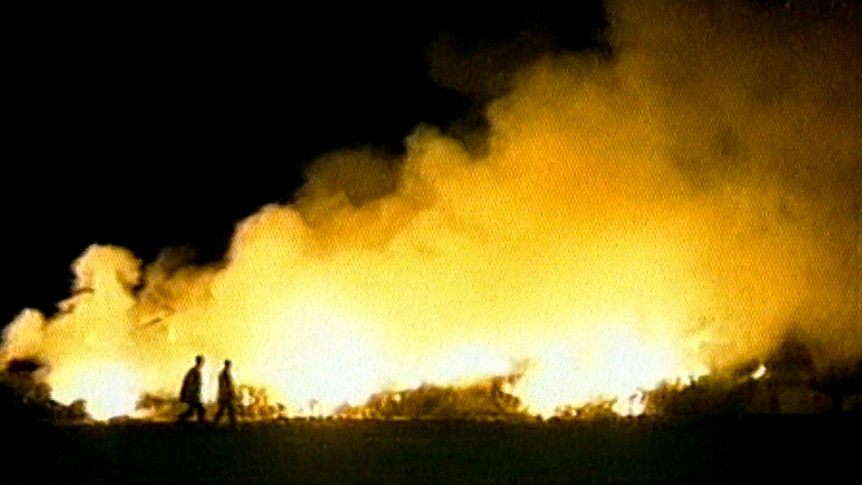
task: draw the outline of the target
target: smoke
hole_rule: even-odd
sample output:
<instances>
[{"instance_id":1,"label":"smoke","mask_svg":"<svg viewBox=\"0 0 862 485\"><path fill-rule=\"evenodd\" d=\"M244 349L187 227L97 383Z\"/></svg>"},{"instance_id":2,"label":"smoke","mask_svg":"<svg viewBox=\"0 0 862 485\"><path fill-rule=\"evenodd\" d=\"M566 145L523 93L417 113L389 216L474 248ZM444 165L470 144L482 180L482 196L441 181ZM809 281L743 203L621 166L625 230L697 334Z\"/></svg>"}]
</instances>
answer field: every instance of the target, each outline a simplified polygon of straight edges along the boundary
<instances>
[{"instance_id":1,"label":"smoke","mask_svg":"<svg viewBox=\"0 0 862 485\"><path fill-rule=\"evenodd\" d=\"M52 366L52 386L76 392L109 381L108 394L123 389L174 391L184 370L200 352L215 362L231 357L240 381L273 386L277 396L300 408L310 400L356 402L382 389L506 374L526 360L538 369L528 397L542 406L561 405L600 393L625 392L703 367L719 368L768 354L789 330L811 342L821 365L860 356L860 119L859 12L856 6L782 8L732 2L646 2L609 3L611 56L571 53L544 55L511 76L506 92L487 106L487 150L479 156L434 127L420 126L408 137L403 158L357 149L323 156L308 171L307 182L292 205L269 205L238 224L226 261L215 267L192 266L171 252L146 267L122 247L92 246L75 262L76 292L51 319L27 310L7 330L2 358L37 356ZM436 63L436 76L460 82L459 73L440 73L448 64ZM100 369L97 375L82 377L85 369Z\"/></svg>"},{"instance_id":2,"label":"smoke","mask_svg":"<svg viewBox=\"0 0 862 485\"><path fill-rule=\"evenodd\" d=\"M860 331L859 217L860 183L860 38L858 5L808 3L780 9L718 2L692 7L681 2L618 4L620 68L637 74L632 79L662 128L659 152L684 181L686 212L696 215L697 237L705 253L699 258L717 291L716 335L727 341L732 355L759 350L792 328L819 343L835 358L859 353ZM685 19L685 24L646 21L660 15Z\"/></svg>"}]
</instances>

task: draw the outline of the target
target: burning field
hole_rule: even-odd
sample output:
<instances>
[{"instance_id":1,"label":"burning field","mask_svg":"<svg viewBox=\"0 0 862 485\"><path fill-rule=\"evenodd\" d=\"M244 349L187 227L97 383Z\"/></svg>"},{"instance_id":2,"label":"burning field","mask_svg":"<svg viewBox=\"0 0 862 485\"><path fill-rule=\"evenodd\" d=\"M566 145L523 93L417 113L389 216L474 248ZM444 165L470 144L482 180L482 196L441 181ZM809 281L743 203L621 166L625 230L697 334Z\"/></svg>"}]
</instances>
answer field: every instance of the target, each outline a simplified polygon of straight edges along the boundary
<instances>
[{"instance_id":1,"label":"burning field","mask_svg":"<svg viewBox=\"0 0 862 485\"><path fill-rule=\"evenodd\" d=\"M857 408L862 342L860 307L860 161L862 157L859 11L855 6L780 8L720 2L649 2L611 2L607 53L548 53L517 72L485 111L485 128L470 133L422 125L406 138L402 156L383 156L372 150L346 150L321 156L307 171L306 182L291 204L270 204L238 223L229 251L221 262L196 266L181 251L167 250L154 261L143 261L122 246L92 245L73 263L74 287L53 316L25 309L6 329L0 355L12 401L51 403L52 410L31 411L54 421L129 419L156 421L174 419L179 382L196 354L206 355L204 394L214 397L217 362L232 359L246 418L504 418L519 422L552 418L705 412L804 413ZM446 71L461 59L444 46L432 51L431 68L439 83L458 91L484 74Z\"/></svg>"}]
</instances>

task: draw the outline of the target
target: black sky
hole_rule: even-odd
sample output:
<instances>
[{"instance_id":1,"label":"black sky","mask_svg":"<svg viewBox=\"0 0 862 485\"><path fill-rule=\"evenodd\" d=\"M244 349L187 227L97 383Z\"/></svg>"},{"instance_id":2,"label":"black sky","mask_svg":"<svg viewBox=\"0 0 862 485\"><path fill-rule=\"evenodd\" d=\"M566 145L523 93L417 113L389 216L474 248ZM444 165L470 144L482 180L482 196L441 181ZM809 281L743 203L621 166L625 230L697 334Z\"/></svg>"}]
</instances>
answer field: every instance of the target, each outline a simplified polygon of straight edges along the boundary
<instances>
[{"instance_id":1,"label":"black sky","mask_svg":"<svg viewBox=\"0 0 862 485\"><path fill-rule=\"evenodd\" d=\"M526 49L530 56L544 49L579 49L598 46L606 21L598 1L560 7L533 4L499 11L465 12L441 6L408 4L395 8L356 6L304 5L302 9L259 10L252 8L170 10L127 6L106 10L28 8L7 19L14 26L4 67L6 135L2 176L2 219L5 230L5 285L0 318L6 324L25 306L53 313L55 303L67 296L72 282L71 263L92 243L121 245L149 262L165 247L188 246L197 250L202 261L219 259L228 245L235 224L268 202L287 202L302 183L304 168L316 157L340 148L371 145L398 153L404 138L421 122L445 128L458 119L475 117L489 94L439 85L430 73L429 51L445 35L450 49L476 54L493 45L540 42Z\"/></svg>"}]
</instances>

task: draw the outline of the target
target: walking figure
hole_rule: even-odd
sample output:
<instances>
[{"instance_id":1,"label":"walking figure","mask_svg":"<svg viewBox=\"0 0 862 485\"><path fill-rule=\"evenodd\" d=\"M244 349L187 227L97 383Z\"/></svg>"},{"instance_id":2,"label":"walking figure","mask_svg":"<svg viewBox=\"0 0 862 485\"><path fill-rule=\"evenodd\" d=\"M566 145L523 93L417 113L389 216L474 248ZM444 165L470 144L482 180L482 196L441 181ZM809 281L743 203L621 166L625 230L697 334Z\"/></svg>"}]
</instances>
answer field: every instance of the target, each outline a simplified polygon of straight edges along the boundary
<instances>
[{"instance_id":1,"label":"walking figure","mask_svg":"<svg viewBox=\"0 0 862 485\"><path fill-rule=\"evenodd\" d=\"M204 422L205 416L205 410L202 404L201 395L202 378L201 371L204 361L204 357L199 354L196 358L196 365L187 372L184 378L180 394L180 401L188 405L188 409L178 417L178 422L186 422L193 414L197 414L197 418L198 422Z\"/></svg>"},{"instance_id":2,"label":"walking figure","mask_svg":"<svg viewBox=\"0 0 862 485\"><path fill-rule=\"evenodd\" d=\"M233 379L230 370L233 363L229 360L225 360L223 369L219 375L218 388L218 410L214 420L217 424L226 410L230 424L236 424L236 406L235 404L236 396Z\"/></svg>"}]
</instances>

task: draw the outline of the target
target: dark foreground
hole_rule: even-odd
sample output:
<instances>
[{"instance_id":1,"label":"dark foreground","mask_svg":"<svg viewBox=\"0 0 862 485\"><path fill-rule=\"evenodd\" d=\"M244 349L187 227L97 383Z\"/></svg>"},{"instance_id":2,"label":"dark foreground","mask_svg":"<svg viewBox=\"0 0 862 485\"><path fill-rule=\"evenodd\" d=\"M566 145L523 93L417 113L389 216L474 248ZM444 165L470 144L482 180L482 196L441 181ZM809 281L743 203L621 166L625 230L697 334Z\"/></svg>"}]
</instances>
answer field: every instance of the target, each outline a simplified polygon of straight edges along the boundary
<instances>
[{"instance_id":1,"label":"dark foreground","mask_svg":"<svg viewBox=\"0 0 862 485\"><path fill-rule=\"evenodd\" d=\"M472 484L495 483L774 483L784 479L814 483L854 483L862 474L861 415L844 415L809 417L750 417L738 419L630 420L615 422L520 422L412 421L399 422L287 421L223 427L145 423L66 427L10 427L4 431L4 476L20 477L10 483L175 483L410 483Z\"/></svg>"}]
</instances>

